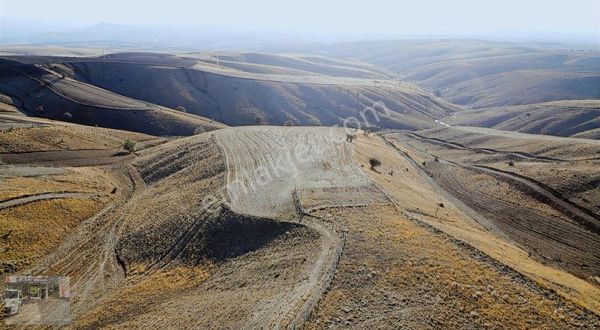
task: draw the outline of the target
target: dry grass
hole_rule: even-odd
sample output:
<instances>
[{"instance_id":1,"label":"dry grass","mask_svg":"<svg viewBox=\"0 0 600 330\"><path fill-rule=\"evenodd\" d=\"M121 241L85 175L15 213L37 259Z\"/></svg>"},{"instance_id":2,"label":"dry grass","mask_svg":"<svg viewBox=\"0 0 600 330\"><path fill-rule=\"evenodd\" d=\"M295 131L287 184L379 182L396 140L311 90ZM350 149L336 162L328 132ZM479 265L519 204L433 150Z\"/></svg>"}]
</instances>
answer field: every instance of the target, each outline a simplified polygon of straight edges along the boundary
<instances>
[{"instance_id":1,"label":"dry grass","mask_svg":"<svg viewBox=\"0 0 600 330\"><path fill-rule=\"evenodd\" d=\"M54 124L41 126L24 127L5 129L0 130L0 152L16 152L35 151L58 150L95 149L119 149L124 140L128 138L138 141L145 141L154 138L143 134L76 125Z\"/></svg>"},{"instance_id":2,"label":"dry grass","mask_svg":"<svg viewBox=\"0 0 600 330\"><path fill-rule=\"evenodd\" d=\"M364 168L368 168L368 159L375 155L382 160L382 165L378 173L371 171L366 171L372 178L389 192L407 212L434 227L441 230L462 241L466 242L496 260L511 267L544 286L550 287L568 299L600 314L600 288L561 270L543 265L536 261L532 260L524 250L490 232L456 207L447 197L443 195L418 173L406 159L387 146L379 137L368 137L359 136L357 143L357 157L359 162ZM433 161L428 158L421 158L415 153L398 145L402 149L410 154L416 162L420 164L424 161ZM394 176L389 175L390 170L394 170ZM443 203L445 208L439 207L439 203Z\"/></svg>"},{"instance_id":3,"label":"dry grass","mask_svg":"<svg viewBox=\"0 0 600 330\"><path fill-rule=\"evenodd\" d=\"M585 311L571 304L564 304L558 296L545 293L513 272L502 269L480 254L456 244L445 235L433 232L398 214L398 210L391 206L351 208L319 211L320 216L331 216L347 223L348 236L344 253L331 289L324 297L309 324L308 328L327 328L329 324L366 328L386 324L394 324L399 327L418 328L428 325L435 327L468 328L492 327L500 324L505 328L557 327L561 328L585 324L578 319Z\"/></svg>"},{"instance_id":4,"label":"dry grass","mask_svg":"<svg viewBox=\"0 0 600 330\"><path fill-rule=\"evenodd\" d=\"M31 176L14 176L0 177L0 201L21 196L28 195L51 192L61 192L65 191L78 192L102 192L109 193L112 188L104 171L100 169L90 168L73 168L64 171L62 174L53 175Z\"/></svg>"},{"instance_id":5,"label":"dry grass","mask_svg":"<svg viewBox=\"0 0 600 330\"><path fill-rule=\"evenodd\" d=\"M124 289L117 291L103 301L95 308L77 320L75 328L104 327L108 327L113 326L127 319L140 314L140 311L147 310L150 306L160 303L166 298L181 294L187 290L201 284L210 276L211 265L193 267L181 266L166 270L161 270L148 276L130 278Z\"/></svg>"},{"instance_id":6,"label":"dry grass","mask_svg":"<svg viewBox=\"0 0 600 330\"><path fill-rule=\"evenodd\" d=\"M103 205L101 201L82 199L56 199L36 202L6 209L0 211L0 234L2 238L0 242L0 258L7 267L14 267L13 270L20 270L30 265L39 258L53 251L70 232L77 227L80 222L90 217L99 211Z\"/></svg>"},{"instance_id":7,"label":"dry grass","mask_svg":"<svg viewBox=\"0 0 600 330\"><path fill-rule=\"evenodd\" d=\"M112 180L105 170L96 168L84 168L56 169L58 174L48 175L38 175L37 171L45 171L34 168L14 168L17 172L21 171L36 176L19 176L13 175L0 178L0 201L26 195L67 191L72 192L97 193L102 197L97 197L85 199L60 199L44 200L0 210L0 258L3 262L4 271L24 269L39 258L53 251L78 225L82 221L97 213L109 200L112 187Z\"/></svg>"}]
</instances>

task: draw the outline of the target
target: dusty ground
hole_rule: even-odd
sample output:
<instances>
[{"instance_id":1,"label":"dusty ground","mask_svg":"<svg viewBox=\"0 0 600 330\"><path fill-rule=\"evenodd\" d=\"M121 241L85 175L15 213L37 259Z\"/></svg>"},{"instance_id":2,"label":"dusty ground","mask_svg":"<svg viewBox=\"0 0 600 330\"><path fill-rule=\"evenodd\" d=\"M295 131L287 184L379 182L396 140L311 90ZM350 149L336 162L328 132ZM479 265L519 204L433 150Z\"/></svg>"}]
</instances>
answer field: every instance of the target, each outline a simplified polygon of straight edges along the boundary
<instances>
[{"instance_id":1,"label":"dusty ground","mask_svg":"<svg viewBox=\"0 0 600 330\"><path fill-rule=\"evenodd\" d=\"M396 164L395 173L407 168L409 173L415 170L415 175L409 183L400 181L395 177L381 175L378 180L390 190L397 200L414 204L406 208L412 215L472 245L494 258L528 276L547 285L576 302L594 310L598 310L599 302L594 297L598 291L595 275L590 278L589 267L581 267L585 262L578 257L596 259L596 255L585 245L595 244L596 236L577 226L573 227L574 231L565 235L563 231L565 226L573 225L574 221L551 205L547 205L526 191L519 193L523 187L509 185L493 177L488 179L465 176L461 182L447 185L440 178L452 176L460 178L460 169L440 172L433 156L424 152L425 147L415 148L414 140L410 139L401 141L393 140L399 154L403 156L403 165ZM508 202L506 212L514 212L510 218L528 222L528 217L519 218L525 215L537 215L543 226L536 229L528 223L526 227L516 226L512 230L520 230L519 235L511 237L506 230L507 223L501 221L503 200ZM570 266L565 268L578 274L584 272L583 280L566 272L556 271L569 263L561 259L552 261L535 255L536 253L545 254L548 258L548 253L572 255ZM518 239L537 240L536 245L544 248L537 252L527 245L518 244ZM553 214L563 226L548 226L547 217ZM484 195L462 196L456 193L458 189L473 194L478 190L485 191ZM434 195L421 190L426 186L436 187ZM577 235L581 240L569 243L567 237L575 237L571 235ZM487 193L488 199L481 201L479 209L472 203L478 203ZM573 250L572 244L578 245L584 252ZM546 236L539 233L540 228L546 228ZM388 168L380 173L389 173ZM414 198L403 197L408 195Z\"/></svg>"},{"instance_id":2,"label":"dusty ground","mask_svg":"<svg viewBox=\"0 0 600 330\"><path fill-rule=\"evenodd\" d=\"M356 327L459 328L552 328L599 327L599 317L588 310L600 311L598 286L529 256L493 218L444 190L435 179L431 156L398 142L395 147L377 136L360 135L354 144L345 141L344 131L319 128L245 127L207 133L144 148L131 160L95 168L5 168L1 172L13 186L26 183L29 190L5 189L6 199L44 193L44 188L62 189L74 184L108 195L94 207L76 207L90 212L79 217L69 214L74 223L54 247L42 247L34 265L20 272L28 274L57 274L71 276L73 328L155 327L194 328ZM28 212L42 212L59 200L53 199L20 205ZM531 212L561 215L556 210L533 201L528 205ZM375 170L369 169L368 159L377 156L383 164ZM230 184L241 176L253 190ZM26 219L25 213L13 214L15 221ZM297 150L312 157L298 157ZM576 224L567 217L560 221ZM283 162L271 162L283 155ZM22 245L18 250L29 253Z\"/></svg>"},{"instance_id":3,"label":"dusty ground","mask_svg":"<svg viewBox=\"0 0 600 330\"><path fill-rule=\"evenodd\" d=\"M520 174L538 181L556 190L572 201L600 214L600 192L598 183L600 176L598 169L600 162L600 142L596 140L555 137L526 134L471 127L453 127L449 129L440 129L423 131L416 133L423 138L412 139L406 143L413 144L421 144L418 148L454 161L464 163L486 165ZM464 148L456 148L457 144Z\"/></svg>"},{"instance_id":4,"label":"dusty ground","mask_svg":"<svg viewBox=\"0 0 600 330\"><path fill-rule=\"evenodd\" d=\"M294 211L292 191L314 188L343 187L363 186L371 183L354 164L352 147L344 141L345 135L344 129L334 128L274 127L255 126L221 130L215 133L221 147L224 151L228 166L228 195L233 208L243 213L262 216L281 216Z\"/></svg>"},{"instance_id":5,"label":"dusty ground","mask_svg":"<svg viewBox=\"0 0 600 330\"><path fill-rule=\"evenodd\" d=\"M124 140L128 138L141 143L148 143L152 142L156 143L161 140L155 137L143 134L124 131L99 128L66 123L62 123L36 118L0 114L0 160L2 154L21 153L38 151L84 150L88 149L101 150L112 150L120 148ZM16 128L16 124L22 125Z\"/></svg>"},{"instance_id":6,"label":"dusty ground","mask_svg":"<svg viewBox=\"0 0 600 330\"><path fill-rule=\"evenodd\" d=\"M0 250L2 273L8 273L24 269L55 249L82 221L96 213L113 198L110 193L113 187L109 173L100 169L87 168L61 169L53 171L37 170L33 168L14 168L9 172L5 166L0 172L0 219L4 220L0 222Z\"/></svg>"},{"instance_id":7,"label":"dusty ground","mask_svg":"<svg viewBox=\"0 0 600 330\"><path fill-rule=\"evenodd\" d=\"M492 130L463 128L432 130L411 134L404 138L400 135L393 135L404 143L429 154L437 156L443 160L430 162L426 168L433 173L437 182L487 218L493 220L500 230L544 263L558 266L595 283L600 270L597 252L599 240L597 235L600 231L600 218L596 204L600 194L595 182L600 174L594 164L598 160L591 160L600 149L600 145L594 140L537 137L529 135L510 133L499 134ZM555 157L553 161L546 158Z\"/></svg>"},{"instance_id":8,"label":"dusty ground","mask_svg":"<svg viewBox=\"0 0 600 330\"><path fill-rule=\"evenodd\" d=\"M416 329L445 327L450 328L574 328L580 326L599 326L597 317L571 304L566 303L556 295L540 289L517 273L495 263L485 256L460 245L447 236L428 229L402 215L394 206L370 206L348 209L339 208L316 211L315 215L333 219L348 229L346 245L330 290L324 296L305 327L309 329L336 328L403 328Z\"/></svg>"}]
</instances>

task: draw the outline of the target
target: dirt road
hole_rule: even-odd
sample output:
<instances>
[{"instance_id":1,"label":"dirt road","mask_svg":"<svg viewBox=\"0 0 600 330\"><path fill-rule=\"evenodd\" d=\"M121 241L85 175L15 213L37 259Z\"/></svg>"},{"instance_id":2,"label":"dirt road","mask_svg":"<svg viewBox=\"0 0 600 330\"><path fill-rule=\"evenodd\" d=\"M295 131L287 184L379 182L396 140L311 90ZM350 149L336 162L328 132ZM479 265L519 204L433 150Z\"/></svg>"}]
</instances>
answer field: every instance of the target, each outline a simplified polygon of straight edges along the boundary
<instances>
[{"instance_id":1,"label":"dirt road","mask_svg":"<svg viewBox=\"0 0 600 330\"><path fill-rule=\"evenodd\" d=\"M2 201L0 201L0 210L7 208L26 204L42 200L54 199L65 198L89 198L96 195L96 194L85 193L81 192L53 192L49 193L43 193L32 195L26 196L22 196Z\"/></svg>"}]
</instances>

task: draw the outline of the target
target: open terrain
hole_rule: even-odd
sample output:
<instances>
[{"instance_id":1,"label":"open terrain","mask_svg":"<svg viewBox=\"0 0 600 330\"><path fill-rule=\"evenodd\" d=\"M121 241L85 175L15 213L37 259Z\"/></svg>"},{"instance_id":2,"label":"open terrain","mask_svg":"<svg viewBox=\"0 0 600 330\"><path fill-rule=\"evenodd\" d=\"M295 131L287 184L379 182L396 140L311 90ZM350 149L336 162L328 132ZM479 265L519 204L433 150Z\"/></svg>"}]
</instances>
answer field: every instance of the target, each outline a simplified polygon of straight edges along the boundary
<instances>
[{"instance_id":1,"label":"open terrain","mask_svg":"<svg viewBox=\"0 0 600 330\"><path fill-rule=\"evenodd\" d=\"M413 152L423 155L426 168L438 184L492 222L488 225L495 231L528 250L530 255L536 257L546 264L556 265L595 283L600 264L598 258L598 233L600 229L600 204L598 188L599 143L594 140L556 138L465 127L453 127L411 133L389 135L392 139L406 145Z\"/></svg>"},{"instance_id":2,"label":"open terrain","mask_svg":"<svg viewBox=\"0 0 600 330\"><path fill-rule=\"evenodd\" d=\"M113 172L102 165L117 164L132 159L133 155L122 149L124 139L138 140L138 149L162 143L163 139L138 133L91 127L23 116L16 111L0 115L0 210L2 241L0 267L3 273L10 273L30 267L42 257L56 249L81 222L97 213L115 197Z\"/></svg>"},{"instance_id":3,"label":"open terrain","mask_svg":"<svg viewBox=\"0 0 600 330\"><path fill-rule=\"evenodd\" d=\"M414 85L392 79L392 74L384 69L357 61L311 56L250 54L196 53L174 55L150 53L119 53L100 57L11 57L23 62L46 66L72 79L89 84L135 99L171 108L184 107L188 113L205 117L229 125L277 124L282 125L341 125L346 118L354 117L362 121L365 116L374 127L410 129L431 127L433 120L446 116L461 109Z\"/></svg>"},{"instance_id":4,"label":"open terrain","mask_svg":"<svg viewBox=\"0 0 600 330\"><path fill-rule=\"evenodd\" d=\"M596 100L561 101L515 106L475 109L468 110L444 119L447 123L455 125L487 127L501 130L516 131L526 133L576 137L592 139L600 139L600 101Z\"/></svg>"},{"instance_id":5,"label":"open terrain","mask_svg":"<svg viewBox=\"0 0 600 330\"><path fill-rule=\"evenodd\" d=\"M58 120L73 122L82 124L134 131L158 135L192 135L196 129L209 130L224 126L201 117L186 114L145 102L129 98L70 78L49 68L45 68L36 64L29 64L7 59L0 59L0 92L4 94L4 102L30 115Z\"/></svg>"},{"instance_id":6,"label":"open terrain","mask_svg":"<svg viewBox=\"0 0 600 330\"><path fill-rule=\"evenodd\" d=\"M522 241L483 210L465 202L439 181L435 167L421 165L416 159L432 157L420 150L418 138L359 134L354 144L347 141L345 131L341 128L256 126L225 129L152 145L137 151L137 156L109 164L83 167L40 167L43 163L1 168L11 189L3 190L5 219L12 219L2 231L10 233L8 257L19 251L21 261L2 272L29 274L59 274L71 276L73 328L145 327L149 326L197 328L278 327L333 328L382 326L481 327L502 324L518 327L593 327L598 326L599 288L592 275L596 273L593 252L589 256L562 251L563 264L544 260L545 251L526 253L545 237ZM62 211L69 201L92 203L87 207L76 204L78 213L59 217L72 222L68 230L41 247L19 245L21 232L32 232L17 222L37 213L55 217L52 203L63 203ZM576 214L546 206L532 196L529 210L551 212L573 230L570 237L593 251L598 234L581 227ZM545 157L566 157L569 148L558 149ZM378 157L383 165L369 170L369 158ZM457 170L443 171L468 180L469 176ZM62 124L65 131L78 131L74 124ZM590 269L572 267L579 262L588 262ZM560 237L563 232L549 232L547 237ZM586 157L585 144L576 157ZM19 190L25 180L28 191Z\"/></svg>"},{"instance_id":7,"label":"open terrain","mask_svg":"<svg viewBox=\"0 0 600 330\"><path fill-rule=\"evenodd\" d=\"M321 55L226 52L122 52L100 56L97 50L56 49L65 55L13 55L0 58L0 275L53 275L70 276L72 329L155 328L230 329L463 328L600 328L600 142L598 138L598 102L594 84L598 70L596 53L561 49L544 44L527 47L471 40L351 43L341 45L334 53L359 59L340 58L323 48ZM365 130L337 127L350 117ZM549 88L537 75L550 78L556 89ZM513 96L517 89L526 90L527 100ZM135 149L124 150L125 140L136 141ZM515 78L523 85L506 88Z\"/></svg>"},{"instance_id":8,"label":"open terrain","mask_svg":"<svg viewBox=\"0 0 600 330\"><path fill-rule=\"evenodd\" d=\"M359 59L374 64L382 66L396 73L404 79L415 83L454 103L477 108L528 104L563 100L596 99L600 96L600 54L596 51L581 49L559 44L543 43L511 43L469 39L441 39L439 40L389 40L348 42L331 45L304 47L304 51Z\"/></svg>"}]
</instances>

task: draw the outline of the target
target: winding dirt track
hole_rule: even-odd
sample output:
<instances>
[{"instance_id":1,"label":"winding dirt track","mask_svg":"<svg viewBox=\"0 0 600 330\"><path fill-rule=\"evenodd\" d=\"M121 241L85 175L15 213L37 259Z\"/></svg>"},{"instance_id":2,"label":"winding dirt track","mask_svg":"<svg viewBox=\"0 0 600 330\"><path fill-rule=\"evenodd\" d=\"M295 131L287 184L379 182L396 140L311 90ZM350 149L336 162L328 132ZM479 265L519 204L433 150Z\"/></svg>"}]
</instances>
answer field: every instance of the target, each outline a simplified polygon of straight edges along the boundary
<instances>
[{"instance_id":1,"label":"winding dirt track","mask_svg":"<svg viewBox=\"0 0 600 330\"><path fill-rule=\"evenodd\" d=\"M595 233L600 233L600 216L590 210L571 201L560 193L552 188L534 179L511 172L502 170L487 166L477 165L462 165L462 166L502 177L510 181L525 185L537 193L540 199L547 202L555 208L565 214L566 216L575 220L582 226Z\"/></svg>"},{"instance_id":2,"label":"winding dirt track","mask_svg":"<svg viewBox=\"0 0 600 330\"><path fill-rule=\"evenodd\" d=\"M599 241L597 236L600 223L599 215L571 200L548 185L526 176L488 166L466 164L443 159L425 166L413 161L415 166L431 175L431 179L449 199L464 212L470 215L482 225L510 242L514 242L545 262L555 263L555 266L584 277L592 276L599 265L597 252ZM505 182L516 191L532 199L532 201L525 201L507 196L503 200L501 190L490 190L501 195L495 195L484 187L470 186L471 175L484 174L501 182ZM530 202L553 209L553 213L542 213L530 207ZM410 156L399 150L405 157L410 158ZM395 146L392 141L387 141L390 145ZM415 151L415 147L406 144Z\"/></svg>"},{"instance_id":3,"label":"winding dirt track","mask_svg":"<svg viewBox=\"0 0 600 330\"><path fill-rule=\"evenodd\" d=\"M573 219L581 225L594 233L600 233L600 216L594 212L573 202L559 192L547 185L531 178L512 172L498 169L490 166L461 164L456 162L444 160L452 164L473 170L490 174L515 184L529 188L540 201L548 203L568 217ZM514 155L528 160L547 161L567 161L569 160L535 156L530 154L520 152L498 151L492 149L472 148L456 143L435 138L431 138L410 132L407 136L442 145L446 147L472 151L482 151L486 153L501 153Z\"/></svg>"},{"instance_id":4,"label":"winding dirt track","mask_svg":"<svg viewBox=\"0 0 600 330\"><path fill-rule=\"evenodd\" d=\"M58 150L11 153L0 153L0 163L15 164L29 164L39 166L94 166L112 164L133 159L134 155L125 153L119 150L101 149L77 149L73 150Z\"/></svg>"},{"instance_id":5,"label":"winding dirt track","mask_svg":"<svg viewBox=\"0 0 600 330\"><path fill-rule=\"evenodd\" d=\"M99 212L81 223L75 232L71 235L52 253L45 258L34 268L27 272L27 275L65 274L71 277L71 287L72 295L71 304L74 317L80 315L96 304L99 298L109 289L121 282L125 276L124 270L120 264L115 252L118 234L122 229L127 201L132 197L133 193L143 188L143 182L133 167L129 165L120 165L110 169L119 188L115 196L115 200Z\"/></svg>"},{"instance_id":6,"label":"winding dirt track","mask_svg":"<svg viewBox=\"0 0 600 330\"><path fill-rule=\"evenodd\" d=\"M466 150L479 153L492 154L504 154L514 156L526 160L530 160L546 162L569 161L568 159L563 159L548 157L540 156L536 156L528 153L516 151L505 151L488 148L479 148L469 147L462 144L441 139L436 138L428 137L415 133L411 133L406 135L408 136L447 147L460 150Z\"/></svg>"},{"instance_id":7,"label":"winding dirt track","mask_svg":"<svg viewBox=\"0 0 600 330\"><path fill-rule=\"evenodd\" d=\"M0 210L7 208L13 207L30 203L42 200L58 199L63 198L88 198L97 195L95 194L80 192L52 192L50 193L43 193L32 195L23 196L17 197L2 201L0 201Z\"/></svg>"},{"instance_id":8,"label":"winding dirt track","mask_svg":"<svg viewBox=\"0 0 600 330\"><path fill-rule=\"evenodd\" d=\"M297 191L308 189L321 189L335 187L356 187L367 186L372 184L355 163L351 144L344 142L345 134L342 129L320 128L300 128L266 127L262 126L220 130L216 134L217 139L225 154L227 166L227 190L232 209L239 213L270 218L302 225L314 230L321 236L321 252L306 280L293 288L278 301L263 324L267 328L295 327L306 319L331 281L341 254L345 240L345 235L341 228L329 221L311 216L304 211Z\"/></svg>"}]
</instances>

